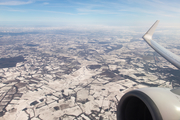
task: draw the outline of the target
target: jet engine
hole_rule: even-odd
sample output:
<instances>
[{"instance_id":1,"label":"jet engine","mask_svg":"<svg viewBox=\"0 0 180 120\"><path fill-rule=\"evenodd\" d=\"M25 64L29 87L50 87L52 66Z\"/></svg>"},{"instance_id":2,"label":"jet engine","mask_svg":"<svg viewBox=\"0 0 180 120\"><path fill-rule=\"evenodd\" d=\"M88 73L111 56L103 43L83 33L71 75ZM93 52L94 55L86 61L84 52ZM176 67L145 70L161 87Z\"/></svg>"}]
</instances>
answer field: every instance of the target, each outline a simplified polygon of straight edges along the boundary
<instances>
[{"instance_id":1,"label":"jet engine","mask_svg":"<svg viewBox=\"0 0 180 120\"><path fill-rule=\"evenodd\" d=\"M117 120L180 120L180 87L179 89L159 88L151 87L149 88L140 88L142 89L133 90L124 94L120 101L119 101L117 109Z\"/></svg>"}]
</instances>

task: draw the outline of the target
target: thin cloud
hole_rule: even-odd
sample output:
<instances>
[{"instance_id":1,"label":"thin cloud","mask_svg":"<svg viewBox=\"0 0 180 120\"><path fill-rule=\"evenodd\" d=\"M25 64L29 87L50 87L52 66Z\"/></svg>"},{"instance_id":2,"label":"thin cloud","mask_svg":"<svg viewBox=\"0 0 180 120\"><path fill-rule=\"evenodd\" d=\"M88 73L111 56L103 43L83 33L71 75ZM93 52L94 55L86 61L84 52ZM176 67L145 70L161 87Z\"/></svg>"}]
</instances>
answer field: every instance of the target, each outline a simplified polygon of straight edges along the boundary
<instances>
[{"instance_id":1,"label":"thin cloud","mask_svg":"<svg viewBox=\"0 0 180 120\"><path fill-rule=\"evenodd\" d=\"M26 10L19 9L15 9L10 7L4 6L3 5L0 9L1 10L6 11L19 12L26 12Z\"/></svg>"},{"instance_id":2,"label":"thin cloud","mask_svg":"<svg viewBox=\"0 0 180 120\"><path fill-rule=\"evenodd\" d=\"M18 12L27 12L24 10L14 10L12 9L7 11Z\"/></svg>"},{"instance_id":3,"label":"thin cloud","mask_svg":"<svg viewBox=\"0 0 180 120\"><path fill-rule=\"evenodd\" d=\"M146 0L141 0L137 1L137 3L143 5L141 6L145 6L149 8L153 8L150 10L155 11L152 9L159 10L166 12L176 12L174 13L180 12L180 7L179 9L180 4L179 1L173 0L169 1L165 0L152 0L154 1Z\"/></svg>"},{"instance_id":4,"label":"thin cloud","mask_svg":"<svg viewBox=\"0 0 180 120\"><path fill-rule=\"evenodd\" d=\"M42 3L45 5L46 5L50 4L47 2Z\"/></svg>"},{"instance_id":5,"label":"thin cloud","mask_svg":"<svg viewBox=\"0 0 180 120\"><path fill-rule=\"evenodd\" d=\"M101 1L102 5L106 6L106 8L110 8L108 7L114 8L110 10L113 11L117 11L126 13L127 12L132 12L132 14L136 13L137 14L142 13L146 13L148 15L156 15L168 17L173 17L178 16L176 15L180 13L180 7L179 9L180 3L175 0L170 1L164 0L140 0L136 1L132 0L128 0L128 2L107 2Z\"/></svg>"},{"instance_id":6,"label":"thin cloud","mask_svg":"<svg viewBox=\"0 0 180 120\"><path fill-rule=\"evenodd\" d=\"M85 8L77 8L77 11L81 13L78 14L120 14L117 12L105 10L98 10Z\"/></svg>"},{"instance_id":7,"label":"thin cloud","mask_svg":"<svg viewBox=\"0 0 180 120\"><path fill-rule=\"evenodd\" d=\"M9 7L3 6L4 7L0 8L0 10L6 11L19 12L39 12L52 13L62 14L73 15L78 15L70 12L53 11L49 10L43 10L29 9L14 9Z\"/></svg>"},{"instance_id":8,"label":"thin cloud","mask_svg":"<svg viewBox=\"0 0 180 120\"><path fill-rule=\"evenodd\" d=\"M0 2L0 5L12 5L10 6L14 5L18 5L31 4L33 2L30 0L25 2L23 1L4 1Z\"/></svg>"},{"instance_id":9,"label":"thin cloud","mask_svg":"<svg viewBox=\"0 0 180 120\"><path fill-rule=\"evenodd\" d=\"M77 11L82 12L90 12L101 13L105 11L101 10L96 10L84 8L77 8Z\"/></svg>"},{"instance_id":10,"label":"thin cloud","mask_svg":"<svg viewBox=\"0 0 180 120\"><path fill-rule=\"evenodd\" d=\"M69 12L65 12L55 11L43 10L29 10L27 11L32 11L43 12L56 13L64 14L73 15L77 15Z\"/></svg>"}]
</instances>

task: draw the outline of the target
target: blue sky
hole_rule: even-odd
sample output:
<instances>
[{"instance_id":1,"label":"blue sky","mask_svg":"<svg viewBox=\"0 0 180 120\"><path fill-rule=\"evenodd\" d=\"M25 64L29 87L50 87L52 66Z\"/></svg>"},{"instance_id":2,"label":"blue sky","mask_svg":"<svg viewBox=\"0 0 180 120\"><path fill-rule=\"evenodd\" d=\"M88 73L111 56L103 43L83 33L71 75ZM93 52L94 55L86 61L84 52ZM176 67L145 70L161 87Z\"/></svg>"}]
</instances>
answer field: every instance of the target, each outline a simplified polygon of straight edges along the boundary
<instances>
[{"instance_id":1,"label":"blue sky","mask_svg":"<svg viewBox=\"0 0 180 120\"><path fill-rule=\"evenodd\" d=\"M155 20L159 19L162 24L175 26L180 25L180 0L0 0L0 26L57 26L68 25L95 25L118 26L137 26L141 25L152 24Z\"/></svg>"}]
</instances>

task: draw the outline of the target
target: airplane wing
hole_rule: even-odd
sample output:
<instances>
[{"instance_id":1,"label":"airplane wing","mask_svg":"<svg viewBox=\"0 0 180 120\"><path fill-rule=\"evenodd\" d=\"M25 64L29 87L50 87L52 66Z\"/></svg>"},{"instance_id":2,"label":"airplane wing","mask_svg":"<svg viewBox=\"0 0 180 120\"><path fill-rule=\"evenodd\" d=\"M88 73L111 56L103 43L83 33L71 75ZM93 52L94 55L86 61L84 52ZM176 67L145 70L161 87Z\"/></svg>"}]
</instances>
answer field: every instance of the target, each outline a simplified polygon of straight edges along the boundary
<instances>
[{"instance_id":1,"label":"airplane wing","mask_svg":"<svg viewBox=\"0 0 180 120\"><path fill-rule=\"evenodd\" d=\"M178 68L179 70L180 68L180 57L166 49L153 40L152 41L152 37L157 26L159 22L159 21L158 19L146 33L142 38L157 52L168 61Z\"/></svg>"},{"instance_id":2,"label":"airplane wing","mask_svg":"<svg viewBox=\"0 0 180 120\"><path fill-rule=\"evenodd\" d=\"M131 91L124 94L118 104L117 108L116 117L117 115L117 120L180 120L180 88L175 89L165 88L154 87L150 87L148 88L142 88L134 90ZM156 21L153 25L146 33L143 37L144 40L157 52L163 57L178 68L180 68L180 57L169 51L154 41L152 39L153 34L159 22L160 21Z\"/></svg>"}]
</instances>

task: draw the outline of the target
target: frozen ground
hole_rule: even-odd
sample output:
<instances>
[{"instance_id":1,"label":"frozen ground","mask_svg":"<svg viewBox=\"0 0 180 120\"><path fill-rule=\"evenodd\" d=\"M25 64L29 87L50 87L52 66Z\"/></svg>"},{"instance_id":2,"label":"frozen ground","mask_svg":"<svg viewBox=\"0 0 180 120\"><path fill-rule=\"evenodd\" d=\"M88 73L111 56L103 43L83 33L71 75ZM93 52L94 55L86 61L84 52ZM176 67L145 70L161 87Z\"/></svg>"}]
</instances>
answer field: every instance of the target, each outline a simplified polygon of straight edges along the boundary
<instances>
[{"instance_id":1,"label":"frozen ground","mask_svg":"<svg viewBox=\"0 0 180 120\"><path fill-rule=\"evenodd\" d=\"M139 88L146 87L167 87L171 88L175 87L179 87L179 82L176 80L179 79L179 71L156 53L137 35L132 36L124 34L123 33L119 36L106 33L81 32L77 33L67 31L57 34L48 33L44 34L29 34L10 36L7 35L0 37L1 44L0 51L0 119L3 120L80 120L116 120L116 107L122 95L128 91ZM178 54L178 47L172 50ZM11 61L16 60L15 63Z\"/></svg>"}]
</instances>

